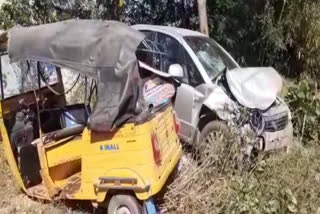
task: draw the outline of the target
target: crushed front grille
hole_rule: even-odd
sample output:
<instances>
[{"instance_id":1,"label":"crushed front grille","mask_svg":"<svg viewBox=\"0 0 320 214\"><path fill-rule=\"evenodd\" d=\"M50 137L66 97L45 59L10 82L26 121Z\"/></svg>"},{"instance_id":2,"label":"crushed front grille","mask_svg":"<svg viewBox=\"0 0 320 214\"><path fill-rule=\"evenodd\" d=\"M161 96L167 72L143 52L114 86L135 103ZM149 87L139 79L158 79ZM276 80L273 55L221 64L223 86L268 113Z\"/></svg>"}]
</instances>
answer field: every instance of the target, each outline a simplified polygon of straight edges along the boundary
<instances>
[{"instance_id":1,"label":"crushed front grille","mask_svg":"<svg viewBox=\"0 0 320 214\"><path fill-rule=\"evenodd\" d=\"M269 116L264 116L265 125L264 130L268 132L274 132L282 130L287 126L289 118L288 117L288 112L283 112L278 114Z\"/></svg>"}]
</instances>

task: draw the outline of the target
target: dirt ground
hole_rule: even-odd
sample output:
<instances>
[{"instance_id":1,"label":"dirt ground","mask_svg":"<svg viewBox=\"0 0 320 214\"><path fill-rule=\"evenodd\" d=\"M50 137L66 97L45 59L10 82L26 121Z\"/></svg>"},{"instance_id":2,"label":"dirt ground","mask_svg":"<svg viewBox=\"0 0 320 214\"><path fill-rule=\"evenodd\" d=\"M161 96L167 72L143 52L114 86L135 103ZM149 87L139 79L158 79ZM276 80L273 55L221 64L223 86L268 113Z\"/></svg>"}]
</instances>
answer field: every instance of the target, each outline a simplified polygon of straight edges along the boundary
<instances>
[{"instance_id":1,"label":"dirt ground","mask_svg":"<svg viewBox=\"0 0 320 214\"><path fill-rule=\"evenodd\" d=\"M93 211L87 208L86 209L79 206L77 203L73 204L68 204L61 202L56 203L52 203L41 201L37 201L30 198L23 193L17 186L8 166L5 158L3 148L0 142L0 213L3 214L83 214L92 213ZM97 213L101 213L100 211Z\"/></svg>"},{"instance_id":2,"label":"dirt ground","mask_svg":"<svg viewBox=\"0 0 320 214\"><path fill-rule=\"evenodd\" d=\"M244 174L232 174L231 178L225 175L221 177L224 185L220 185L216 177L212 176L212 173L207 174L203 173L192 173L193 183L190 181L191 177L187 175L188 183L192 185L183 186L183 190L178 191L180 196L176 198L177 192L174 185L168 186L169 190L166 194L164 206L172 205L166 213L209 213L207 212L202 212L203 204L212 208L213 213L239 213L239 210L243 210L243 213L300 213L306 214L313 213L320 214L320 145L313 145L305 148L301 146L288 153L279 153L273 154L257 163L255 170ZM60 202L52 203L34 200L28 197L16 186L15 181L6 162L1 142L0 145L0 214L85 214L89 213L102 214L104 210L95 210L90 206L82 202L70 203ZM199 191L207 197L196 200L200 196ZM219 198L222 193L226 193L223 198ZM189 174L186 169L184 174ZM215 203L221 199L221 203ZM214 212L214 210L220 210L220 212ZM209 181L213 181L212 186ZM214 190L212 194L209 190ZM207 183L211 185L203 185ZM182 183L183 180L177 183Z\"/></svg>"}]
</instances>

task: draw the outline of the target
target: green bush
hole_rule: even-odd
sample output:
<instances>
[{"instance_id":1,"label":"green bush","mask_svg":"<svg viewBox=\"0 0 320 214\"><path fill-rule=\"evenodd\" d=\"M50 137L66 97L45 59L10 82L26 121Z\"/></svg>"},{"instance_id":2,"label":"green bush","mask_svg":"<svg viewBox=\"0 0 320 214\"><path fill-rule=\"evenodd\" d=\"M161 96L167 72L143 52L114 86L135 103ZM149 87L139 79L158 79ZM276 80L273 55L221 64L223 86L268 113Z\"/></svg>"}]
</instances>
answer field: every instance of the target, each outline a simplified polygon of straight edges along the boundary
<instances>
[{"instance_id":1,"label":"green bush","mask_svg":"<svg viewBox=\"0 0 320 214\"><path fill-rule=\"evenodd\" d=\"M319 132L318 128L320 123L320 95L317 88L317 84L307 80L303 80L298 83L291 84L288 90L288 92L285 98L290 107L292 112L294 131L295 136L299 137L299 140L305 144L312 142L319 143Z\"/></svg>"},{"instance_id":2,"label":"green bush","mask_svg":"<svg viewBox=\"0 0 320 214\"><path fill-rule=\"evenodd\" d=\"M233 177L229 182L232 190L229 199L225 204L223 213L316 213L319 208L320 199L319 196L320 193L317 187L320 183L319 164L319 148L317 144L307 149L300 147L295 148L289 154L283 153L276 153L257 163L256 168L251 172L249 172L242 176Z\"/></svg>"}]
</instances>

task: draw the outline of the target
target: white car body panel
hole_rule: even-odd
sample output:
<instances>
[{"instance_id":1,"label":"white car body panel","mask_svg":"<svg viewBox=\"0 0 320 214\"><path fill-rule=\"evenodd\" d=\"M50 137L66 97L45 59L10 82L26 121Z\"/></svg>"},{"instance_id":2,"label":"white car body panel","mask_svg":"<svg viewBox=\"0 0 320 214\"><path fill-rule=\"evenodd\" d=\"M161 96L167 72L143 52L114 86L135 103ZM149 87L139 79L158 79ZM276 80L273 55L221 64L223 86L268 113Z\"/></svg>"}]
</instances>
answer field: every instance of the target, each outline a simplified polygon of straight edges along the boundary
<instances>
[{"instance_id":1,"label":"white car body panel","mask_svg":"<svg viewBox=\"0 0 320 214\"><path fill-rule=\"evenodd\" d=\"M207 72L194 52L184 38L185 36L208 37L198 32L174 27L150 25L134 25L133 28L140 31L148 31L162 33L175 39L179 42L189 55L204 80L204 84L200 85L195 88L182 82L177 91L175 103L175 109L182 125L179 135L184 142L192 143L197 129L201 120L206 116L201 114L203 106L215 113L219 119L226 121L234 120L235 114L238 114L240 105L244 106L250 109L255 109L266 110L267 114L262 116L275 118L274 124L276 128L282 126L279 123L283 118L276 116L280 113L287 113L289 118L288 123L285 127L280 128L275 131L265 130L260 137L264 138L265 146L264 150L270 150L289 145L292 141L293 134L292 129L291 115L287 105L283 102L275 106L275 110L267 110L276 100L279 100L278 95L282 87L282 80L279 74L272 68L241 68L227 51L218 44L222 51L234 64L236 68L227 71L226 76L230 91L225 91L226 89L217 84L217 80L213 81L209 76ZM235 97L231 98L229 93Z\"/></svg>"},{"instance_id":2,"label":"white car body panel","mask_svg":"<svg viewBox=\"0 0 320 214\"><path fill-rule=\"evenodd\" d=\"M223 120L227 121L232 119L233 112L235 112L238 108L238 107L234 101L230 99L230 98L225 92L222 88L216 85L217 86L214 86L212 91L203 103L206 106L210 109L214 109L216 113L219 118Z\"/></svg>"},{"instance_id":3,"label":"white car body panel","mask_svg":"<svg viewBox=\"0 0 320 214\"><path fill-rule=\"evenodd\" d=\"M274 103L277 97L280 93L282 88L282 79L276 70L271 67L260 67L256 68L239 68L230 70L226 72L226 76L228 84L232 93L236 98L239 103L249 108L254 109L266 110L268 108Z\"/></svg>"}]
</instances>

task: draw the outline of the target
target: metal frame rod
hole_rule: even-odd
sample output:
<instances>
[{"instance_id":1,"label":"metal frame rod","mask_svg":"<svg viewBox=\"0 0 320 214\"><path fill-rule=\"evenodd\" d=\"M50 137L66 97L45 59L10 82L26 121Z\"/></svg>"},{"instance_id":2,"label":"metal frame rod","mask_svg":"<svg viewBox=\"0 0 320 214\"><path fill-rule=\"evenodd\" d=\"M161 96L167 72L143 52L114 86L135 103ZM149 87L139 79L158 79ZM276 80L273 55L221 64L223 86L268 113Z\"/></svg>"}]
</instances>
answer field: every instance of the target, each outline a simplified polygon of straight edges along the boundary
<instances>
[{"instance_id":1,"label":"metal frame rod","mask_svg":"<svg viewBox=\"0 0 320 214\"><path fill-rule=\"evenodd\" d=\"M38 89L41 89L41 79L40 74L41 70L40 72L41 69L40 66L40 62L37 62L37 68L38 82Z\"/></svg>"},{"instance_id":2,"label":"metal frame rod","mask_svg":"<svg viewBox=\"0 0 320 214\"><path fill-rule=\"evenodd\" d=\"M2 58L0 55L0 83L1 87L0 85L1 91L1 98L3 101L4 97L4 93L3 82L2 67Z\"/></svg>"}]
</instances>

